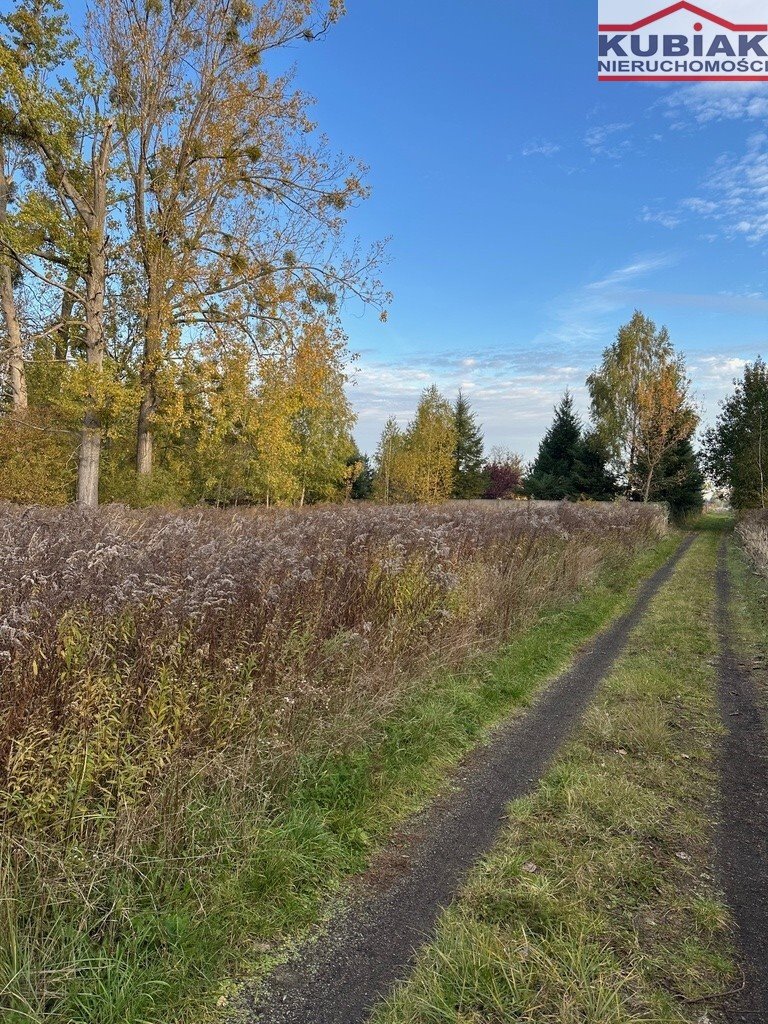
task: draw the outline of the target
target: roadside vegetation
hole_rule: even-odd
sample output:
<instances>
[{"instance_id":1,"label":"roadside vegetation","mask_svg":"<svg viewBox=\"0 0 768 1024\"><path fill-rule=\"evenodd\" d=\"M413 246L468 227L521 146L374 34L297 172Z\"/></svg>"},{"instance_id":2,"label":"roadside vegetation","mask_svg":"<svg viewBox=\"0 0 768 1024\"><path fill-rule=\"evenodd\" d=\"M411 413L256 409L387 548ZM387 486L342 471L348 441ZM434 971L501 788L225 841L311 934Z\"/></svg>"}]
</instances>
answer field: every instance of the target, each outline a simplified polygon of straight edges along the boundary
<instances>
[{"instance_id":1,"label":"roadside vegetation","mask_svg":"<svg viewBox=\"0 0 768 1024\"><path fill-rule=\"evenodd\" d=\"M768 577L768 512L761 510L744 513L739 519L736 532L746 554L763 578Z\"/></svg>"},{"instance_id":2,"label":"roadside vegetation","mask_svg":"<svg viewBox=\"0 0 768 1024\"><path fill-rule=\"evenodd\" d=\"M374 507L267 513L137 513L115 508L94 512L3 508L0 743L2 779L0 1005L8 1022L89 1020L92 1024L199 1019L199 998L250 955L268 960L275 943L306 925L344 874L363 865L372 847L392 823L421 802L483 729L524 699L630 598L631 586L659 564L675 544L658 509L636 505L527 507L507 504L424 509Z\"/></svg>"},{"instance_id":3,"label":"roadside vegetation","mask_svg":"<svg viewBox=\"0 0 768 1024\"><path fill-rule=\"evenodd\" d=\"M737 542L729 546L729 568L734 582L731 617L736 636L736 646L744 658L744 666L753 674L757 682L757 693L768 710L768 514L764 511L754 511L740 515L735 531Z\"/></svg>"},{"instance_id":4,"label":"roadside vegetation","mask_svg":"<svg viewBox=\"0 0 768 1024\"><path fill-rule=\"evenodd\" d=\"M467 1024L474 1022L530 1021L539 1024L628 1024L632 1022L699 1022L739 980L729 942L729 915L713 882L712 851L719 721L714 677L717 642L713 618L713 577L719 534L713 531L701 536L654 602L574 739L559 757L535 793L511 806L508 830L491 855L474 872L460 899L444 916L436 941L422 954L414 976L375 1017L376 1024Z\"/></svg>"}]
</instances>

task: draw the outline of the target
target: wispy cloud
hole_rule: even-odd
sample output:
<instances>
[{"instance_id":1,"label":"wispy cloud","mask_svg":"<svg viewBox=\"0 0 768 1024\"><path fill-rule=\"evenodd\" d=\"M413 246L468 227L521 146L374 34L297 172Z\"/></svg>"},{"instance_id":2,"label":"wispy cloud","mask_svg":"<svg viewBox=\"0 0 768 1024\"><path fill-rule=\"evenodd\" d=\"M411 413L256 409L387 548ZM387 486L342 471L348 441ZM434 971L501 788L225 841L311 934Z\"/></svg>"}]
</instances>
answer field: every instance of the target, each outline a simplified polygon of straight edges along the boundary
<instances>
[{"instance_id":1,"label":"wispy cloud","mask_svg":"<svg viewBox=\"0 0 768 1024\"><path fill-rule=\"evenodd\" d=\"M470 399L484 427L488 445L501 444L520 450L527 458L532 456L551 419L552 409L566 387L572 389L581 412L587 413L588 402L584 382L604 346L613 338L620 315L624 315L640 293L637 286L676 261L675 253L643 253L553 299L547 311L547 324L535 337L512 337L494 347L471 347L453 351L431 351L428 340L413 344L412 354L390 362L363 358L355 372L351 398L359 414L358 441L366 450L373 451L385 419L392 414L404 425L412 416L422 389L434 382L448 395L454 395L460 386Z\"/></svg>"},{"instance_id":2,"label":"wispy cloud","mask_svg":"<svg viewBox=\"0 0 768 1024\"><path fill-rule=\"evenodd\" d=\"M745 152L738 156L724 154L718 160L702 186L703 195L690 197L681 204L689 210L716 223L722 233L731 236L741 236L754 243L765 241L768 235L768 136L760 133L751 136L747 141Z\"/></svg>"},{"instance_id":3,"label":"wispy cloud","mask_svg":"<svg viewBox=\"0 0 768 1024\"><path fill-rule=\"evenodd\" d=\"M680 130L724 120L765 119L768 115L768 83L729 82L725 83L699 83L674 89L666 94L660 105L666 116L672 120L670 127Z\"/></svg>"},{"instance_id":4,"label":"wispy cloud","mask_svg":"<svg viewBox=\"0 0 768 1024\"><path fill-rule=\"evenodd\" d=\"M527 157L537 155L548 157L560 152L561 148L560 145L544 140L534 140L525 144L522 149L522 156Z\"/></svg>"},{"instance_id":5,"label":"wispy cloud","mask_svg":"<svg viewBox=\"0 0 768 1024\"><path fill-rule=\"evenodd\" d=\"M666 252L641 255L599 279L586 286L588 290L594 290L610 288L617 285L623 285L632 280L646 276L654 271L669 267L678 261L675 254Z\"/></svg>"},{"instance_id":6,"label":"wispy cloud","mask_svg":"<svg viewBox=\"0 0 768 1024\"><path fill-rule=\"evenodd\" d=\"M646 223L656 223L667 229L673 229L679 226L681 222L680 216L674 213L663 210L655 210L646 205L642 210L639 219Z\"/></svg>"},{"instance_id":7,"label":"wispy cloud","mask_svg":"<svg viewBox=\"0 0 768 1024\"><path fill-rule=\"evenodd\" d=\"M584 136L583 142L593 156L603 156L613 159L620 159L632 145L631 139L627 137L621 137L621 133L625 132L633 126L625 122L614 122L601 125L597 125L589 129Z\"/></svg>"}]
</instances>

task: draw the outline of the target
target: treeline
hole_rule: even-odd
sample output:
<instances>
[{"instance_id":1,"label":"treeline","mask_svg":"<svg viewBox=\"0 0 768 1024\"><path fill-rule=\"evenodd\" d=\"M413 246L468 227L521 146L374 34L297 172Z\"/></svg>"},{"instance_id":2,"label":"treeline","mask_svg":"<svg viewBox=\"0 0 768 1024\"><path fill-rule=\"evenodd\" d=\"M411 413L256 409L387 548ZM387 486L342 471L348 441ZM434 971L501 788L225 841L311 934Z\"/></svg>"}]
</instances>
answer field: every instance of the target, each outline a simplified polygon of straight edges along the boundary
<instances>
[{"instance_id":1,"label":"treeline","mask_svg":"<svg viewBox=\"0 0 768 1024\"><path fill-rule=\"evenodd\" d=\"M353 416L344 392L348 356L338 310L349 296L380 309L387 303L375 275L381 247L366 253L344 243L346 212L369 193L357 163L334 154L312 124L309 98L299 92L281 65L295 60L297 44L320 38L343 14L341 0L93 0L87 25L75 35L57 0L17 0L0 20L0 300L1 314L0 472L2 496L21 501L96 503L101 500L198 502L297 502L337 498L349 487Z\"/></svg>"},{"instance_id":2,"label":"treeline","mask_svg":"<svg viewBox=\"0 0 768 1024\"><path fill-rule=\"evenodd\" d=\"M665 328L659 329L638 311L619 331L615 342L604 352L601 365L586 379L591 401L591 424L585 427L574 411L573 398L567 391L555 410L554 421L541 442L535 460L527 469L518 455L496 451L487 462L483 457L483 439L466 398L460 394L453 406L433 386L424 392L413 420L403 431L390 419L379 441L371 490L382 501L436 501L451 498L501 498L528 497L547 500L577 499L608 500L623 497L638 501L665 501L676 517L683 517L703 507L703 477L691 440L700 420L691 398L691 386L682 356L676 353Z\"/></svg>"},{"instance_id":3,"label":"treeline","mask_svg":"<svg viewBox=\"0 0 768 1024\"><path fill-rule=\"evenodd\" d=\"M728 497L733 507L738 510L761 509L768 507L768 365L759 357L751 364L746 364L741 378L734 381L734 390L723 403L715 426L704 435L703 460L706 471Z\"/></svg>"}]
</instances>

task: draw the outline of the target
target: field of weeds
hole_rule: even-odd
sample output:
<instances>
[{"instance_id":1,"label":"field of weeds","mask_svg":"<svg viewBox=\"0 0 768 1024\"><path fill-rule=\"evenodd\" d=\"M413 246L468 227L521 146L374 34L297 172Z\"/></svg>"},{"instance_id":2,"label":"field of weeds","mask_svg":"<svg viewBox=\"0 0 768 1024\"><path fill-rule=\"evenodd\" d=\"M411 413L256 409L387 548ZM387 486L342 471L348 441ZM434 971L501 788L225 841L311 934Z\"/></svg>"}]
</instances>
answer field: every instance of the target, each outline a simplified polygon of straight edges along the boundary
<instances>
[{"instance_id":1,"label":"field of weeds","mask_svg":"<svg viewBox=\"0 0 768 1024\"><path fill-rule=\"evenodd\" d=\"M747 512L741 516L736 527L736 531L742 543L747 554L763 575L768 575L768 510Z\"/></svg>"},{"instance_id":2,"label":"field of weeds","mask_svg":"<svg viewBox=\"0 0 768 1024\"><path fill-rule=\"evenodd\" d=\"M415 681L438 668L454 668L518 635L548 607L568 601L663 537L668 525L659 509L634 505L536 505L489 503L430 508L359 506L298 511L133 511L118 506L91 511L0 505L0 888L0 1005L6 1021L114 1023L182 1019L182 992L191 972L205 975L209 950L231 941L223 906L209 914L212 881L273 911L272 931L293 922L302 899L292 855L313 859L313 807L334 807L334 793L323 793L322 772L313 776L310 798L295 795L311 765L337 751L364 751L372 736L412 694ZM292 840L276 826L292 809ZM241 852L248 846L250 875L243 879ZM323 843L333 832L323 811Z\"/></svg>"}]
</instances>

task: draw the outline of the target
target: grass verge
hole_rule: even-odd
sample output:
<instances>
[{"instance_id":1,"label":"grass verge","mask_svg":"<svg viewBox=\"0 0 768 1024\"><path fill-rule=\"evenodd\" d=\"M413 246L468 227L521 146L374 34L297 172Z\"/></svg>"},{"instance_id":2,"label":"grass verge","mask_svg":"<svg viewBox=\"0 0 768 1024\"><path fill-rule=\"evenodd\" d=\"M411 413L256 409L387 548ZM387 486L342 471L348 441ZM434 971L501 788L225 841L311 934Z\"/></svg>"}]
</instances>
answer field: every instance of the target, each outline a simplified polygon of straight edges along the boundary
<instances>
[{"instance_id":1,"label":"grass verge","mask_svg":"<svg viewBox=\"0 0 768 1024\"><path fill-rule=\"evenodd\" d=\"M631 604L634 587L668 558L680 538L675 535L626 564L614 565L587 594L544 612L537 624L493 656L476 659L463 673L437 675L420 680L365 745L301 759L295 776L263 807L241 806L230 792L201 787L202 798L183 801L185 821L167 820L168 849L149 848L111 876L109 892L70 892L66 864L61 864L62 902L45 910L55 920L54 942L42 942L27 908L40 906L40 894L33 891L34 874L6 865L0 926L8 937L0 966L0 1006L7 1024L168 1024L172 1021L201 1021L203 1005L226 1004L227 991L218 987L221 978L240 970L245 959L249 976L258 976L270 967L282 943L313 924L344 877L364 867L372 852L395 823L432 796L456 761L501 717L529 702L542 683L566 664L582 642ZM89 908L87 929L69 915L74 896ZM186 838L183 852L173 843L176 833ZM48 978L48 990L40 994L40 974ZM47 865L46 877L57 872Z\"/></svg>"},{"instance_id":2,"label":"grass verge","mask_svg":"<svg viewBox=\"0 0 768 1024\"><path fill-rule=\"evenodd\" d=\"M655 601L586 717L582 728L533 795L512 805L508 830L491 855L473 874L460 900L444 916L435 942L422 955L414 975L375 1015L375 1024L500 1024L515 1021L543 1024L626 1024L630 1022L697 1022L708 1019L706 1010L734 981L726 910L714 885L710 864L713 827L710 817L716 786L714 758L720 727L713 679L717 640L713 622L714 576L718 532L701 536Z\"/></svg>"}]
</instances>

